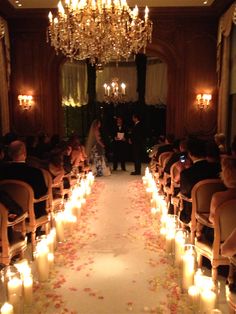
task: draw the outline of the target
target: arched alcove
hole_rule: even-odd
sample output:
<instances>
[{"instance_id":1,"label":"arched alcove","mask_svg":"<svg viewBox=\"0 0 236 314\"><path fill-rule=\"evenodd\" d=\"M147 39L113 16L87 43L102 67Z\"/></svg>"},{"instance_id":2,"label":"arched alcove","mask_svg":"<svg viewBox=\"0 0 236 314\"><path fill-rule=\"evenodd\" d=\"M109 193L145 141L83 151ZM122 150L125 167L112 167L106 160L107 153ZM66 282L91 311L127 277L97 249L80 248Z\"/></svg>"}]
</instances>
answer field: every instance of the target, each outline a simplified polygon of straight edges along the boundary
<instances>
[{"instance_id":1,"label":"arched alcove","mask_svg":"<svg viewBox=\"0 0 236 314\"><path fill-rule=\"evenodd\" d=\"M141 107L137 90L138 83L137 66L137 62L134 58L126 62L112 63L105 65L103 71L96 73L96 94L95 115L99 115L103 120L106 128L109 133L113 123L113 117L117 115L123 115L131 127L131 116L134 110L141 110L146 127L148 136L159 135L165 133L165 111L168 85L167 72L167 65L155 56L148 55L145 66L146 72L142 74L146 77L146 95L145 100L146 105ZM62 105L64 105L64 116L65 132L67 136L72 132L76 132L80 134L83 139L86 135L87 127L90 121L90 109L91 104L85 101L90 98L86 96L88 85L85 81L90 80L89 71L86 72L87 62L66 62L62 64L60 74ZM111 81L113 77L118 77L126 83L126 96L123 103L106 103L104 97L104 83ZM67 84L64 79L68 80ZM145 84L145 79L142 83Z\"/></svg>"}]
</instances>

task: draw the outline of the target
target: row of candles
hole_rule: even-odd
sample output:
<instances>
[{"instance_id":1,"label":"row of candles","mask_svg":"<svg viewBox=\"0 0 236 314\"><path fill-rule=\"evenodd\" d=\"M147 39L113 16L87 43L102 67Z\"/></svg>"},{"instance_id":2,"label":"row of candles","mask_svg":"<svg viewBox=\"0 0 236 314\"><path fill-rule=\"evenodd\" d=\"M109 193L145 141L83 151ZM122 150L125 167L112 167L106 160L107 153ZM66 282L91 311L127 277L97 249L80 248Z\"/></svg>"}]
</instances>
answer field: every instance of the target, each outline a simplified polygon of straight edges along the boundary
<instances>
[{"instance_id":1,"label":"row of candles","mask_svg":"<svg viewBox=\"0 0 236 314\"><path fill-rule=\"evenodd\" d=\"M50 229L50 232L46 235L41 236L36 239L36 245L35 252L33 252L34 260L38 282L45 282L49 280L50 274L54 264L54 254L58 244L64 242L66 234L65 231L70 235L81 213L82 208L86 202L86 198L91 192L91 188L94 181L94 176L90 171L86 177L78 182L72 190L71 195L67 202L65 203L64 210L55 213L53 221L54 226ZM1 272L1 280L5 294L5 299L7 300L0 309L0 314L22 314L24 306L31 306L33 301L33 284L34 280L31 268L27 259L22 259L22 260L14 264L14 266L6 266Z\"/></svg>"},{"instance_id":2,"label":"row of candles","mask_svg":"<svg viewBox=\"0 0 236 314\"><path fill-rule=\"evenodd\" d=\"M158 193L158 188L154 178L148 168L146 168L144 177L142 178L145 189L151 201L151 210L152 214L158 213L160 216L160 233L166 243L165 250L168 255L174 257L175 266L179 268L181 276L181 283L182 291L188 293L190 299L195 312L206 313L211 313L211 311L216 311L216 313L221 313L219 310L215 309L217 301L217 294L218 292L212 278L204 275L201 269L197 269L197 253L194 245L190 244L189 232L181 227L181 225L177 216L168 214L167 206L163 196Z\"/></svg>"}]
</instances>

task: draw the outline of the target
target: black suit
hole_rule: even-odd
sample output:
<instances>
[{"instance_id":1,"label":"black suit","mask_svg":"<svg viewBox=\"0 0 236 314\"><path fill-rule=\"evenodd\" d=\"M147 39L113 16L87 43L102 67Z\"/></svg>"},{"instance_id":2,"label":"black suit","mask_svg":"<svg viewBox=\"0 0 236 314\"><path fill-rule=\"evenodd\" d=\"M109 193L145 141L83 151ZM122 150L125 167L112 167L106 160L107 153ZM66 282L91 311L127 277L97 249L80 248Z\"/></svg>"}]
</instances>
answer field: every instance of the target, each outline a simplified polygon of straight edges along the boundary
<instances>
[{"instance_id":1,"label":"black suit","mask_svg":"<svg viewBox=\"0 0 236 314\"><path fill-rule=\"evenodd\" d=\"M119 162L121 163L121 167L124 171L125 169L125 163L126 145L127 145L126 141L127 135L127 131L125 127L116 125L114 129L113 136L113 169L116 170ZM124 139L121 140L117 139L118 132L119 133L124 133Z\"/></svg>"},{"instance_id":2,"label":"black suit","mask_svg":"<svg viewBox=\"0 0 236 314\"><path fill-rule=\"evenodd\" d=\"M142 125L139 121L138 123L135 124L132 130L131 139L132 145L133 157L134 163L135 173L140 174L141 174L141 168L142 156L144 145L144 133Z\"/></svg>"},{"instance_id":3,"label":"black suit","mask_svg":"<svg viewBox=\"0 0 236 314\"><path fill-rule=\"evenodd\" d=\"M26 163L20 162L10 162L12 163L5 164L0 170L0 180L9 179L20 180L25 182L29 184L32 188L34 192L34 196L35 198L39 198L46 194L47 193L47 189L44 178L43 174L40 169L35 168L27 165ZM35 214L36 218L46 214L45 207L45 202L42 202L35 205Z\"/></svg>"},{"instance_id":4,"label":"black suit","mask_svg":"<svg viewBox=\"0 0 236 314\"><path fill-rule=\"evenodd\" d=\"M180 191L181 193L189 198L191 197L191 191L195 184L202 180L206 179L210 179L219 178L219 169L215 163L210 163L206 160L201 160L196 162L191 166L191 167L182 171L180 175ZM192 208L190 203L184 202L184 207L180 215L180 220L187 223L190 221L191 217L191 212Z\"/></svg>"}]
</instances>

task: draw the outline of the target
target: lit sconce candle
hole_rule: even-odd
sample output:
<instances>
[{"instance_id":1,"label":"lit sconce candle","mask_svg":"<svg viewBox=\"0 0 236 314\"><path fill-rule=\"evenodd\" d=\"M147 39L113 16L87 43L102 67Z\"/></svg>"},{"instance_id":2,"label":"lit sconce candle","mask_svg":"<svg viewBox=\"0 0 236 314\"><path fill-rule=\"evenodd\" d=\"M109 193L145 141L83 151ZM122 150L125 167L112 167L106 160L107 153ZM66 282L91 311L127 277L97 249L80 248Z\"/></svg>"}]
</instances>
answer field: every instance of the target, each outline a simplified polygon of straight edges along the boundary
<instances>
[{"instance_id":1,"label":"lit sconce candle","mask_svg":"<svg viewBox=\"0 0 236 314\"><path fill-rule=\"evenodd\" d=\"M200 294L200 313L209 313L215 308L216 302L216 293L210 290L206 289L204 289Z\"/></svg>"},{"instance_id":2,"label":"lit sconce candle","mask_svg":"<svg viewBox=\"0 0 236 314\"><path fill-rule=\"evenodd\" d=\"M194 279L195 266L196 258L195 252L192 245L185 245L185 251L183 256L182 257L182 286L183 290L187 291L189 287L193 285Z\"/></svg>"},{"instance_id":3,"label":"lit sconce candle","mask_svg":"<svg viewBox=\"0 0 236 314\"><path fill-rule=\"evenodd\" d=\"M147 6L145 8L145 22L147 22L148 18L149 10Z\"/></svg>"},{"instance_id":4,"label":"lit sconce candle","mask_svg":"<svg viewBox=\"0 0 236 314\"><path fill-rule=\"evenodd\" d=\"M108 85L106 83L102 86L104 86L104 94L107 95L107 89Z\"/></svg>"},{"instance_id":5,"label":"lit sconce candle","mask_svg":"<svg viewBox=\"0 0 236 314\"><path fill-rule=\"evenodd\" d=\"M31 305L33 301L33 281L32 274L31 276L25 277L23 281L24 295L24 301L26 305Z\"/></svg>"},{"instance_id":6,"label":"lit sconce candle","mask_svg":"<svg viewBox=\"0 0 236 314\"><path fill-rule=\"evenodd\" d=\"M135 18L138 16L138 11L139 11L137 6L137 4L133 10L133 14Z\"/></svg>"},{"instance_id":7,"label":"lit sconce candle","mask_svg":"<svg viewBox=\"0 0 236 314\"><path fill-rule=\"evenodd\" d=\"M61 15L64 15L65 13L64 8L60 0L58 3L58 10Z\"/></svg>"},{"instance_id":8,"label":"lit sconce candle","mask_svg":"<svg viewBox=\"0 0 236 314\"><path fill-rule=\"evenodd\" d=\"M3 314L14 314L13 308L12 304L5 302L1 308L0 313Z\"/></svg>"},{"instance_id":9,"label":"lit sconce candle","mask_svg":"<svg viewBox=\"0 0 236 314\"><path fill-rule=\"evenodd\" d=\"M46 241L42 241L37 244L36 249L35 256L37 269L38 277L39 281L47 281L49 277L49 267L48 256L49 250Z\"/></svg>"},{"instance_id":10,"label":"lit sconce candle","mask_svg":"<svg viewBox=\"0 0 236 314\"><path fill-rule=\"evenodd\" d=\"M51 10L48 15L48 16L50 23L52 23L53 17L52 12L51 14Z\"/></svg>"},{"instance_id":11,"label":"lit sconce candle","mask_svg":"<svg viewBox=\"0 0 236 314\"><path fill-rule=\"evenodd\" d=\"M125 83L121 83L121 87L122 93L124 96L126 92L126 84Z\"/></svg>"}]
</instances>

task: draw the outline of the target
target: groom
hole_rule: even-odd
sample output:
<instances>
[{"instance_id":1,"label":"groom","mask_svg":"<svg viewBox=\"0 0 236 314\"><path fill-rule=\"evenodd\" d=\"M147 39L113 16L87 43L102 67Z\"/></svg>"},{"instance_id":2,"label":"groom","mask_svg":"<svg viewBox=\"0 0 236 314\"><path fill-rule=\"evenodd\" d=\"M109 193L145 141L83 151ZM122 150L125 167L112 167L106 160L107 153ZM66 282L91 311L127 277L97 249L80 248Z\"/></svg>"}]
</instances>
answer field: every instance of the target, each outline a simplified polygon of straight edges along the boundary
<instances>
[{"instance_id":1,"label":"groom","mask_svg":"<svg viewBox=\"0 0 236 314\"><path fill-rule=\"evenodd\" d=\"M132 144L132 148L134 165L134 172L131 172L131 175L140 175L141 173L142 152L143 151L144 143L144 133L142 125L140 121L140 116L137 114L133 114L132 119L134 123L134 124L131 135L131 139L130 143Z\"/></svg>"}]
</instances>

